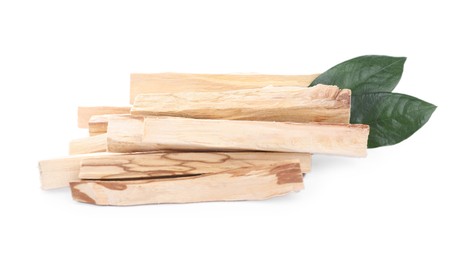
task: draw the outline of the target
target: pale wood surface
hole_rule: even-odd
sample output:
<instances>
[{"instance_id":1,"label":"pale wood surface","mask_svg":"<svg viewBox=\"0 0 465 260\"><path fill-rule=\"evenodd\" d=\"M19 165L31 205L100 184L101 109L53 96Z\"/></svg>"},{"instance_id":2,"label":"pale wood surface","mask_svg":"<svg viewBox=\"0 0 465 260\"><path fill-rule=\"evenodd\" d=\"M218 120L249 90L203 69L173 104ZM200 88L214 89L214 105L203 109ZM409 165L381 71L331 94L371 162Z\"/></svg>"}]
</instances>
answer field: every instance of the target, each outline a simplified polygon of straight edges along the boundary
<instances>
[{"instance_id":1,"label":"pale wood surface","mask_svg":"<svg viewBox=\"0 0 465 260\"><path fill-rule=\"evenodd\" d=\"M93 154L83 154L45 160L40 161L39 164L41 187L44 189L51 189L67 187L71 181L79 181L79 173L91 174L95 176L96 172L103 175L99 170L108 170L108 174L116 174L115 169L106 168L102 163L107 160L117 165L128 166L127 170L135 170L140 171L149 170L149 166L142 160L137 159L140 154L91 153ZM296 159L300 161L301 168L304 173L310 172L311 166L311 155L300 153L280 153L258 152L236 152L232 153L220 153L213 159L218 159L222 156L229 156L230 160L225 160L224 163L229 163L225 161L233 161L228 165L248 165L248 162L257 162L265 161L269 162ZM206 155L210 153L201 153L197 154L187 153L166 153L162 155L160 153L156 153L153 158L149 158L149 163L154 165L170 167L176 165L181 166L187 163L193 166L200 165L202 170L211 172L215 165L212 157L208 157L213 167L208 167L208 163L204 159L198 160L199 154ZM97 168L93 169L84 162L84 166L81 170L81 162L92 158L91 162L98 164ZM139 164L140 168L135 168L135 165L126 164L121 158L129 159L130 158L135 159L132 161ZM181 159L189 156L190 163ZM160 161L150 161L156 158L160 158ZM126 174L123 172L118 172L118 174ZM145 153L140 155L144 155L151 156ZM195 162L196 157L199 162Z\"/></svg>"},{"instance_id":2,"label":"pale wood surface","mask_svg":"<svg viewBox=\"0 0 465 260\"><path fill-rule=\"evenodd\" d=\"M129 106L93 106L91 107L78 107L78 127L81 128L88 128L88 123L91 116L95 115L116 114L129 114L130 112L131 107Z\"/></svg>"},{"instance_id":3,"label":"pale wood surface","mask_svg":"<svg viewBox=\"0 0 465 260\"><path fill-rule=\"evenodd\" d=\"M131 115L150 116L168 116L207 119L221 119L288 122L314 122L349 123L351 91L347 89L340 89L336 86L318 85L312 88L292 87L269 87L218 92L187 92L147 94L137 96L131 111Z\"/></svg>"},{"instance_id":4,"label":"pale wood surface","mask_svg":"<svg viewBox=\"0 0 465 260\"><path fill-rule=\"evenodd\" d=\"M258 88L268 86L294 86L307 87L319 74L307 75L272 75L250 74L197 74L175 73L155 73L153 74L131 74L130 93L130 103L132 104L136 96L141 94L158 93L173 93L189 91L196 92L221 91L243 89Z\"/></svg>"},{"instance_id":5,"label":"pale wood surface","mask_svg":"<svg viewBox=\"0 0 465 260\"><path fill-rule=\"evenodd\" d=\"M79 180L79 174L81 161L83 158L87 158L97 156L104 156L109 154L107 153L94 153L92 154L86 154L70 156L59 158L45 160L41 160L39 164L41 187L46 190L60 188L69 186L69 182Z\"/></svg>"},{"instance_id":6,"label":"pale wood surface","mask_svg":"<svg viewBox=\"0 0 465 260\"><path fill-rule=\"evenodd\" d=\"M264 151L293 152L316 153L342 155L360 157L366 156L369 125L348 124L299 123L247 121L233 120L219 120L159 117L161 118L145 118L145 125L141 144L160 150L230 151L245 151L249 150ZM115 149L110 151L117 152Z\"/></svg>"},{"instance_id":7,"label":"pale wood surface","mask_svg":"<svg viewBox=\"0 0 465 260\"><path fill-rule=\"evenodd\" d=\"M258 152L241 152L231 153L221 152L209 153L195 152L191 153L179 152L172 152L170 153L149 153L127 154L113 154L105 156L95 156L82 159L79 178L84 179L113 179L136 178L145 178L165 176L175 176L212 173L220 173L228 170L251 167L270 164L271 162L297 159L303 172L310 172L311 162L311 155L302 153L280 153Z\"/></svg>"},{"instance_id":8,"label":"pale wood surface","mask_svg":"<svg viewBox=\"0 0 465 260\"><path fill-rule=\"evenodd\" d=\"M130 117L130 114L107 114L103 115L95 115L90 117L88 124L89 135L92 136L108 133L107 132L108 121L112 119L126 117Z\"/></svg>"},{"instance_id":9,"label":"pale wood surface","mask_svg":"<svg viewBox=\"0 0 465 260\"><path fill-rule=\"evenodd\" d=\"M108 123L107 132L107 148L109 152L118 152L122 153L139 152L144 152L158 150L153 145L142 142L142 139L144 131L144 117L139 117L133 116L131 117L125 117L115 118L111 119Z\"/></svg>"},{"instance_id":10,"label":"pale wood surface","mask_svg":"<svg viewBox=\"0 0 465 260\"><path fill-rule=\"evenodd\" d=\"M264 122L254 121L197 119L167 117L148 117L144 119L124 118L110 121L108 129L108 152L128 152L168 150L215 151L267 151L313 153L320 153L362 157L366 156L367 142L369 126L365 125L309 123Z\"/></svg>"},{"instance_id":11,"label":"pale wood surface","mask_svg":"<svg viewBox=\"0 0 465 260\"><path fill-rule=\"evenodd\" d=\"M285 161L262 166L237 169L220 173L203 174L198 176L130 181L80 181L70 183L73 198L78 201L98 205L116 205L120 206L129 205L172 203L184 203L214 201L257 200L262 200L296 191L303 189L303 180L298 161Z\"/></svg>"},{"instance_id":12,"label":"pale wood surface","mask_svg":"<svg viewBox=\"0 0 465 260\"><path fill-rule=\"evenodd\" d=\"M94 136L76 139L70 141L69 146L69 155L82 154L101 152L105 152L107 149L107 135L105 134L99 134L101 135L96 135Z\"/></svg>"}]
</instances>

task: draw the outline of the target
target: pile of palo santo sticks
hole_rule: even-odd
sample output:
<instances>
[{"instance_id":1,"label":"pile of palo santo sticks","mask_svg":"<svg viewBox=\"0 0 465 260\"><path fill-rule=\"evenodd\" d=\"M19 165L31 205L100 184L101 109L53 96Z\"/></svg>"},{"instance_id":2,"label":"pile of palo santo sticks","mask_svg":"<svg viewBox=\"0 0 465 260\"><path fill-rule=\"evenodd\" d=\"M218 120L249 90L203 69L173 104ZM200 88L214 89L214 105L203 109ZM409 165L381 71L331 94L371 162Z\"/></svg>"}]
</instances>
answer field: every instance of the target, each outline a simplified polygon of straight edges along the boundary
<instances>
[{"instance_id":1,"label":"pile of palo santo sticks","mask_svg":"<svg viewBox=\"0 0 465 260\"><path fill-rule=\"evenodd\" d=\"M319 153L358 157L366 156L369 126L349 124L351 92L336 86L318 85L311 88L306 87L317 75L226 75L161 73L157 74L131 74L131 106L119 107L78 107L78 127L89 129L89 137L70 141L68 157L39 161L42 189L51 189L69 186L74 199L81 202L102 205L132 205L156 203L180 203L210 201L261 200L303 189L303 174L310 171L312 153Z\"/></svg>"}]
</instances>

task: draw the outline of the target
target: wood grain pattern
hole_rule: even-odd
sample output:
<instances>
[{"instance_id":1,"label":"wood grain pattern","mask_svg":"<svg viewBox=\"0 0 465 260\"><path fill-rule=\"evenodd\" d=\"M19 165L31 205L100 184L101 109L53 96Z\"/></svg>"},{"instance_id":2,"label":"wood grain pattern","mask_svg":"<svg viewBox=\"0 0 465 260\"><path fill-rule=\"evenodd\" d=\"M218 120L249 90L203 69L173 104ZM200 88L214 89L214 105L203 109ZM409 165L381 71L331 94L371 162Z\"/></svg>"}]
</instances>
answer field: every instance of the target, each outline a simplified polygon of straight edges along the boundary
<instances>
[{"instance_id":1,"label":"wood grain pattern","mask_svg":"<svg viewBox=\"0 0 465 260\"><path fill-rule=\"evenodd\" d=\"M97 156L102 156L109 155L109 153L94 153L92 154L85 154L70 156L65 157L45 160L41 160L39 163L40 176L41 188L45 190L52 189L60 188L69 186L69 182L74 181L78 181L79 179L80 164L82 159Z\"/></svg>"},{"instance_id":2,"label":"wood grain pattern","mask_svg":"<svg viewBox=\"0 0 465 260\"><path fill-rule=\"evenodd\" d=\"M137 96L131 111L131 115L148 116L164 116L183 117L203 119L220 119L287 122L317 122L340 123L349 123L351 92L347 89L342 90L335 86L320 85L311 88L293 87L269 87L254 89L248 89L218 92L187 92L147 94Z\"/></svg>"},{"instance_id":3,"label":"wood grain pattern","mask_svg":"<svg viewBox=\"0 0 465 260\"><path fill-rule=\"evenodd\" d=\"M311 162L311 155L302 153L281 153L259 152L244 152L228 153L224 152L208 153L197 152L193 153L185 152L173 152L169 153L149 153L127 154L113 154L105 156L95 156L82 159L79 177L81 179L117 179L140 178L147 178L169 176L176 176L211 173L219 173L234 169L245 168L264 165L268 165L273 162L297 159L303 172L310 172Z\"/></svg>"},{"instance_id":4,"label":"wood grain pattern","mask_svg":"<svg viewBox=\"0 0 465 260\"><path fill-rule=\"evenodd\" d=\"M130 158L135 158L137 163L141 164L142 169L135 170L147 170L149 166L145 163L137 159L138 154L93 153L92 153L90 154L83 154L39 161L39 165L41 186L44 190L60 188L69 186L69 182L74 181L78 181L80 172L82 173L81 165L82 161L89 159L97 164L103 164L103 161L109 160L113 163L117 162L121 162L121 158L129 159L126 156ZM278 161L296 159L300 161L301 168L303 172L310 172L311 166L311 155L299 153L280 153L258 152L235 152L233 153L220 153L222 156L228 156L238 164L247 164L248 161L252 162L263 161L273 162ZM174 153L171 155L167 153L163 155L157 153L154 158L162 157L166 158L157 165L162 165L166 163L166 166L175 165L182 165L185 163L181 159L192 153ZM87 164L85 171L89 174L96 174ZM199 165L204 166L205 171L212 171L207 169L208 165L199 161ZM194 154L188 157L192 160L199 156ZM114 169L105 169L112 174L115 174ZM195 161L190 163L195 166ZM152 164L158 164L155 162L149 162ZM102 165L102 171L106 168ZM151 154L140 154L149 156ZM114 161L112 158L116 158ZM131 165L125 165L131 167Z\"/></svg>"},{"instance_id":5,"label":"wood grain pattern","mask_svg":"<svg viewBox=\"0 0 465 260\"><path fill-rule=\"evenodd\" d=\"M88 124L89 135L92 136L103 134L107 133L108 121L109 121L116 118L121 118L130 117L130 114L107 114L103 115L95 115L90 117Z\"/></svg>"},{"instance_id":6,"label":"wood grain pattern","mask_svg":"<svg viewBox=\"0 0 465 260\"><path fill-rule=\"evenodd\" d=\"M81 138L72 140L69 144L69 154L71 155L80 154L84 154L100 152L105 152L107 149L107 135L105 134L100 134L102 135L97 135L89 137Z\"/></svg>"},{"instance_id":7,"label":"wood grain pattern","mask_svg":"<svg viewBox=\"0 0 465 260\"><path fill-rule=\"evenodd\" d=\"M309 75L272 75L250 74L197 74L175 73L156 73L154 74L131 74L130 93L130 104L134 102L136 96L141 94L160 93L175 93L188 91L195 92L200 92L219 91L258 88L269 86L294 86L307 87L319 74Z\"/></svg>"},{"instance_id":8,"label":"wood grain pattern","mask_svg":"<svg viewBox=\"0 0 465 260\"><path fill-rule=\"evenodd\" d=\"M129 106L94 106L92 107L78 107L78 127L81 128L88 128L88 123L90 118L95 115L116 114L129 114L130 112L131 107Z\"/></svg>"},{"instance_id":9,"label":"wood grain pattern","mask_svg":"<svg viewBox=\"0 0 465 260\"><path fill-rule=\"evenodd\" d=\"M141 144L160 150L185 150L208 151L266 151L289 152L316 153L330 154L361 157L366 156L369 125L346 124L302 123L270 122L230 120L218 120L165 117L157 118L145 118L144 130Z\"/></svg>"},{"instance_id":10,"label":"wood grain pattern","mask_svg":"<svg viewBox=\"0 0 465 260\"><path fill-rule=\"evenodd\" d=\"M80 202L101 205L116 205L120 206L129 205L170 203L184 203L214 201L257 200L262 200L296 191L303 189L303 180L301 170L297 161L285 161L263 166L237 169L220 173L204 174L198 176L130 181L80 181L70 183L73 198Z\"/></svg>"}]
</instances>

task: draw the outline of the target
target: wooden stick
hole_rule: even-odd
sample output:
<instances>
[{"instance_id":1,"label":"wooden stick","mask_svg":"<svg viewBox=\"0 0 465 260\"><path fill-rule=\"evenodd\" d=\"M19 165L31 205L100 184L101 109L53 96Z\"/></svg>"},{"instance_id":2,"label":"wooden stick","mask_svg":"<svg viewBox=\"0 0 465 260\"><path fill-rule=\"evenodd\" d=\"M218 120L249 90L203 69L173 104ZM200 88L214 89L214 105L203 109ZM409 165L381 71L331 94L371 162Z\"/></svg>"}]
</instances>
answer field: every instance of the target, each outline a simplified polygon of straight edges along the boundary
<instances>
[{"instance_id":1,"label":"wooden stick","mask_svg":"<svg viewBox=\"0 0 465 260\"><path fill-rule=\"evenodd\" d=\"M82 181L70 183L73 199L82 202L100 205L131 205L169 203L184 203L214 201L255 200L261 200L283 195L289 192L303 190L303 180L299 163L295 161L286 161L264 166L244 168L218 173L213 173L190 177L128 181Z\"/></svg>"},{"instance_id":2,"label":"wooden stick","mask_svg":"<svg viewBox=\"0 0 465 260\"><path fill-rule=\"evenodd\" d=\"M349 124L299 123L271 122L228 120L217 120L164 117L160 118L145 118L145 125L144 130L139 130L138 141L132 144L132 148L142 147L151 150L183 150L206 151L268 151L314 153L342 155L360 157L366 156L369 125ZM119 153L118 144L125 139L108 138L109 151Z\"/></svg>"},{"instance_id":3,"label":"wooden stick","mask_svg":"<svg viewBox=\"0 0 465 260\"><path fill-rule=\"evenodd\" d=\"M106 134L102 134L100 135L96 135L94 136L77 139L70 141L69 146L69 155L82 154L101 152L105 152L107 149L107 136Z\"/></svg>"},{"instance_id":4,"label":"wooden stick","mask_svg":"<svg viewBox=\"0 0 465 260\"><path fill-rule=\"evenodd\" d=\"M350 101L351 97L349 89L340 89L336 86L320 85L311 88L293 87L269 87L254 89L248 89L218 92L188 92L147 94L137 96L134 105L131 110L131 115L150 116L172 116L205 119L221 119L290 122L317 122L340 123L349 123L350 115Z\"/></svg>"},{"instance_id":5,"label":"wooden stick","mask_svg":"<svg viewBox=\"0 0 465 260\"><path fill-rule=\"evenodd\" d=\"M114 154L103 156L95 156L82 159L79 177L81 179L116 179L139 178L146 178L166 176L177 176L197 174L218 173L234 169L265 165L269 165L271 162L297 159L303 172L310 172L311 155L302 153L280 153L258 152L247 152L227 153L223 152L211 153L195 153L173 152L171 153L150 153L128 154Z\"/></svg>"},{"instance_id":6,"label":"wooden stick","mask_svg":"<svg viewBox=\"0 0 465 260\"><path fill-rule=\"evenodd\" d=\"M131 117L119 118L115 118L111 119L108 123L107 134L107 149L111 152L116 151L121 153L140 152L145 152L157 150L161 149L154 149L153 146L154 145L143 143L142 140L144 128L144 117L139 117L133 116Z\"/></svg>"},{"instance_id":7,"label":"wooden stick","mask_svg":"<svg viewBox=\"0 0 465 260\"><path fill-rule=\"evenodd\" d=\"M89 135L92 136L103 134L107 133L108 121L112 119L126 117L130 117L130 115L128 114L108 114L104 115L95 115L90 117L88 124Z\"/></svg>"},{"instance_id":8,"label":"wooden stick","mask_svg":"<svg viewBox=\"0 0 465 260\"><path fill-rule=\"evenodd\" d=\"M103 161L107 160L113 163L123 163L120 158L137 158L138 154L123 154L101 153L95 153L91 154L83 154L47 160L43 160L39 162L40 175L41 185L42 189L51 189L67 187L71 181L79 181L79 173L92 174L99 170L108 170L110 174L115 174L115 170L103 166ZM311 155L299 153L280 153L258 152L236 152L234 153L219 153L222 155L229 156L234 163L241 164L248 164L248 162L269 162L296 159L300 161L301 168L303 172L310 172L311 166ZM155 154L154 159L158 156L164 158L157 164L154 160L149 163L156 164L162 167L166 162L165 166L186 164L195 165L201 165L205 171L211 171L207 164L199 160L198 164L192 159L198 159L199 154L185 153L166 153L163 155ZM150 169L140 160L132 160L140 164L140 168L127 168L132 171L139 170L145 170ZM96 160L92 161L100 164L96 169L92 170L86 160L91 158ZM189 157L192 162L182 161L181 158ZM85 160L83 169L81 170L81 162ZM209 153L199 153L205 155L209 158ZM143 155L150 156L150 154L140 154ZM124 164L126 167L131 165ZM216 165L212 163L212 167Z\"/></svg>"},{"instance_id":9,"label":"wooden stick","mask_svg":"<svg viewBox=\"0 0 465 260\"><path fill-rule=\"evenodd\" d=\"M319 74L309 75L270 75L248 74L195 74L173 73L158 73L156 74L131 74L130 93L130 104L134 102L136 96L141 94L160 93L173 93L189 91L196 92L220 91L257 88L268 86L296 86L307 87Z\"/></svg>"},{"instance_id":10,"label":"wooden stick","mask_svg":"<svg viewBox=\"0 0 465 260\"><path fill-rule=\"evenodd\" d=\"M40 161L39 164L41 187L46 190L51 189L60 188L69 186L69 182L79 180L79 173L81 161L82 159L91 157L98 156L108 155L108 153L95 153L91 154L84 154L55 159L45 160Z\"/></svg>"},{"instance_id":11,"label":"wooden stick","mask_svg":"<svg viewBox=\"0 0 465 260\"><path fill-rule=\"evenodd\" d=\"M131 107L129 106L118 106L120 107L114 106L116 107L108 106L99 106L95 107L78 107L78 127L81 128L88 128L88 123L90 118L94 115L115 114L129 114L130 112Z\"/></svg>"}]
</instances>

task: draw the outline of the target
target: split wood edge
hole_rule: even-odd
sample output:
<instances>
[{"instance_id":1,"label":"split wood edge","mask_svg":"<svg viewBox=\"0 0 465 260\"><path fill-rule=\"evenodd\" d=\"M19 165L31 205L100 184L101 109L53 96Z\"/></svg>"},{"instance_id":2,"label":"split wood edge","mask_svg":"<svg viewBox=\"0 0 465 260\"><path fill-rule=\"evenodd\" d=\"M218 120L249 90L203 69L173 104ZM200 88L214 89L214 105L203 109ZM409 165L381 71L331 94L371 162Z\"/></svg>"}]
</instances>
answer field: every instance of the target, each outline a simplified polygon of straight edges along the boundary
<instances>
[{"instance_id":1,"label":"split wood edge","mask_svg":"<svg viewBox=\"0 0 465 260\"><path fill-rule=\"evenodd\" d=\"M80 180L80 173L82 178L88 178L93 179L100 178L104 179L110 177L114 178L129 177L155 177L157 174L166 176L169 171L175 175L182 172L183 168L178 168L186 166L196 168L189 171L189 174L208 173L217 172L221 169L230 169L236 166L240 167L258 165L268 164L272 162L296 159L299 160L301 169L305 173L310 172L311 168L311 155L298 153L243 152L227 153L223 152L215 153L202 153L174 152L172 153L153 153L125 154L99 153L78 155L61 158L40 161L39 165L41 186L44 190L60 188L69 186L69 182ZM123 168L113 168L110 164L114 166ZM109 176L108 173L116 176ZM166 173L160 172L162 169Z\"/></svg>"},{"instance_id":2,"label":"split wood edge","mask_svg":"<svg viewBox=\"0 0 465 260\"><path fill-rule=\"evenodd\" d=\"M130 103L133 104L136 96L141 94L160 93L173 93L184 92L187 90L194 92L202 92L219 91L258 88L269 86L294 86L307 87L320 74L306 75L272 75L250 74L198 74L176 73L165 73L143 74L135 73L131 74L130 85Z\"/></svg>"},{"instance_id":3,"label":"split wood edge","mask_svg":"<svg viewBox=\"0 0 465 260\"><path fill-rule=\"evenodd\" d=\"M85 181L71 182L70 185L73 199L80 202L101 205L112 205L119 206L170 203L185 203L215 201L260 200L267 199L303 189L303 177L299 162L294 160L274 163L269 165L237 169L220 173L203 174L198 176L130 181Z\"/></svg>"},{"instance_id":4,"label":"split wood edge","mask_svg":"<svg viewBox=\"0 0 465 260\"><path fill-rule=\"evenodd\" d=\"M194 92L162 93L138 95L131 110L131 115L144 116L166 116L205 119L218 119L241 120L264 121L297 122L305 123L310 122L349 123L350 117L350 107L351 93L349 89L340 89L336 86L320 85L311 88L293 87L268 87L253 89L234 90L218 92Z\"/></svg>"},{"instance_id":5,"label":"split wood edge","mask_svg":"<svg viewBox=\"0 0 465 260\"><path fill-rule=\"evenodd\" d=\"M291 153L247 152L238 152L234 153L216 152L207 153L197 152L166 152L164 153L115 154L112 155L92 157L82 159L79 175L79 179L120 179L147 178L177 176L200 174L221 173L229 170L267 165L271 162L297 159L303 172L309 172L311 163L311 154Z\"/></svg>"}]
</instances>

